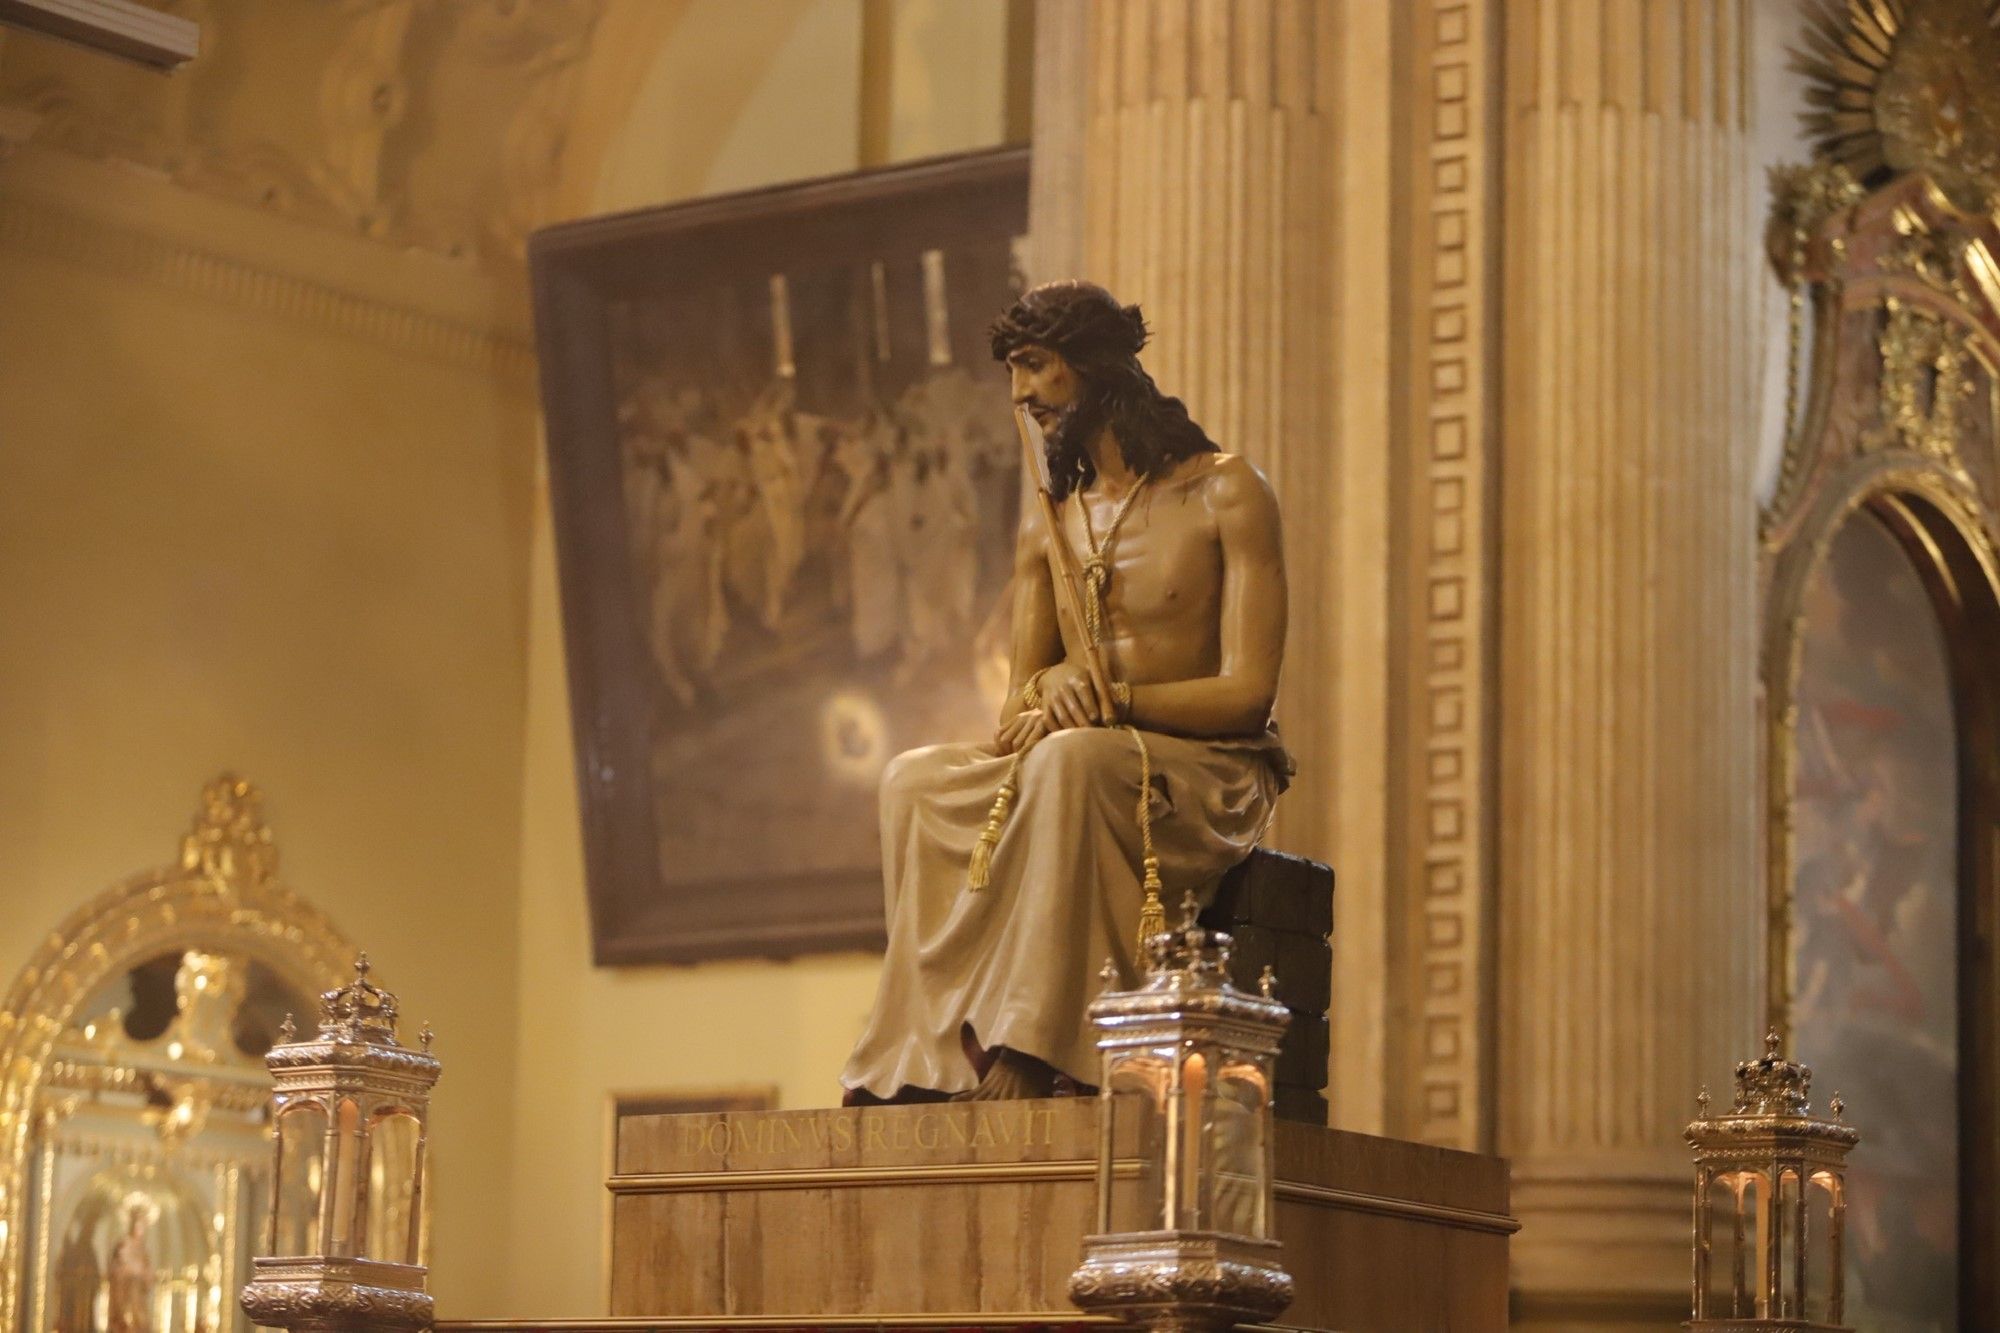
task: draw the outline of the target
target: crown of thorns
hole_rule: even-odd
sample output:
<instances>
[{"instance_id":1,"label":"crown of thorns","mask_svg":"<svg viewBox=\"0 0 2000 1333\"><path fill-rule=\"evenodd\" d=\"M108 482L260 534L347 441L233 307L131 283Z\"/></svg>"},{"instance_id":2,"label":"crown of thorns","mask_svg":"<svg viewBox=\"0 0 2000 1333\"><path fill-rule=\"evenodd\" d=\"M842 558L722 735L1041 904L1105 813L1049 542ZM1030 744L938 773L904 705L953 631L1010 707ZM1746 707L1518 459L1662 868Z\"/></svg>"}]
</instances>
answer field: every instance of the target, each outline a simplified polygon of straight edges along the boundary
<instances>
[{"instance_id":1,"label":"crown of thorns","mask_svg":"<svg viewBox=\"0 0 2000 1333\"><path fill-rule=\"evenodd\" d=\"M1049 283L1026 292L989 327L993 359L1002 360L1021 345L1034 344L1052 348L1068 359L1136 356L1151 336L1138 304L1120 306L1108 292L1094 284L1072 281Z\"/></svg>"}]
</instances>

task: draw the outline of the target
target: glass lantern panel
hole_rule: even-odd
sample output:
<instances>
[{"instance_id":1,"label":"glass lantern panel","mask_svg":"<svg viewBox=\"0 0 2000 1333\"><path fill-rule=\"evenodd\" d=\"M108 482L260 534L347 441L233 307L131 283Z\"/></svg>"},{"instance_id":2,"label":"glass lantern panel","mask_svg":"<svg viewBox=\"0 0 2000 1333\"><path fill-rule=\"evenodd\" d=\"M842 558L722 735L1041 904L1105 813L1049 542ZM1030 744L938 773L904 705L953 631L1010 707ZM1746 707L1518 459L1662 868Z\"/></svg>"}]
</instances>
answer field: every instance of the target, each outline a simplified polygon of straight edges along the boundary
<instances>
[{"instance_id":1,"label":"glass lantern panel","mask_svg":"<svg viewBox=\"0 0 2000 1333\"><path fill-rule=\"evenodd\" d=\"M393 1110L377 1116L370 1131L367 1215L362 1250L366 1258L398 1263L418 1263L418 1229L416 1211L418 1197L420 1122L407 1112Z\"/></svg>"},{"instance_id":2,"label":"glass lantern panel","mask_svg":"<svg viewBox=\"0 0 2000 1333\"><path fill-rule=\"evenodd\" d=\"M361 1171L362 1136L360 1111L353 1099L341 1099L335 1110L335 1156L332 1175L333 1189L330 1232L326 1240L326 1254L350 1257L357 1253L357 1213L365 1183Z\"/></svg>"},{"instance_id":3,"label":"glass lantern panel","mask_svg":"<svg viewBox=\"0 0 2000 1333\"><path fill-rule=\"evenodd\" d=\"M284 1110L277 1122L278 1154L275 1210L270 1221L270 1254L276 1257L301 1257L320 1253L318 1223L320 1211L320 1193L325 1180L325 1146L328 1118L324 1109L316 1103L297 1103Z\"/></svg>"},{"instance_id":4,"label":"glass lantern panel","mask_svg":"<svg viewBox=\"0 0 2000 1333\"><path fill-rule=\"evenodd\" d=\"M1780 1247L1776 1288L1779 1293L1779 1307L1776 1313L1781 1317L1797 1318L1802 1315L1801 1301L1804 1284L1806 1247L1811 1238L1801 1211L1802 1185L1800 1173L1794 1168L1779 1171L1774 1221Z\"/></svg>"},{"instance_id":5,"label":"glass lantern panel","mask_svg":"<svg viewBox=\"0 0 2000 1333\"><path fill-rule=\"evenodd\" d=\"M1179 1093L1170 1097L1166 1110L1171 1170L1166 1210L1170 1227L1194 1232L1213 1228L1211 1137L1215 1116L1214 1051L1189 1042L1180 1054Z\"/></svg>"},{"instance_id":6,"label":"glass lantern panel","mask_svg":"<svg viewBox=\"0 0 2000 1333\"><path fill-rule=\"evenodd\" d=\"M1254 1060L1238 1059L1221 1066L1217 1076L1208 1135L1213 1184L1213 1229L1258 1238L1268 1237L1269 1163L1266 1109L1271 1091L1268 1073Z\"/></svg>"},{"instance_id":7,"label":"glass lantern panel","mask_svg":"<svg viewBox=\"0 0 2000 1333\"><path fill-rule=\"evenodd\" d=\"M1810 1178L1807 1202L1809 1236L1809 1255L1805 1314L1809 1320L1825 1323L1842 1323L1841 1313L1834 1309L1835 1285L1841 1278L1838 1252L1845 1240L1841 1233L1845 1219L1838 1216L1837 1203L1841 1196L1842 1183L1826 1170L1813 1172Z\"/></svg>"},{"instance_id":8,"label":"glass lantern panel","mask_svg":"<svg viewBox=\"0 0 2000 1333\"><path fill-rule=\"evenodd\" d=\"M1162 1172L1167 1150L1165 1110L1174 1060L1171 1048L1126 1052L1114 1058L1107 1080L1106 1112L1112 1116L1111 1138L1114 1169L1104 1223L1108 1232L1152 1231L1166 1226Z\"/></svg>"},{"instance_id":9,"label":"glass lantern panel","mask_svg":"<svg viewBox=\"0 0 2000 1333\"><path fill-rule=\"evenodd\" d=\"M1710 1318L1749 1318L1756 1312L1761 1280L1763 1205L1767 1195L1762 1177L1752 1170L1718 1173L1709 1186L1706 1211L1697 1221L1705 1224L1707 1254L1704 1314Z\"/></svg>"}]
</instances>

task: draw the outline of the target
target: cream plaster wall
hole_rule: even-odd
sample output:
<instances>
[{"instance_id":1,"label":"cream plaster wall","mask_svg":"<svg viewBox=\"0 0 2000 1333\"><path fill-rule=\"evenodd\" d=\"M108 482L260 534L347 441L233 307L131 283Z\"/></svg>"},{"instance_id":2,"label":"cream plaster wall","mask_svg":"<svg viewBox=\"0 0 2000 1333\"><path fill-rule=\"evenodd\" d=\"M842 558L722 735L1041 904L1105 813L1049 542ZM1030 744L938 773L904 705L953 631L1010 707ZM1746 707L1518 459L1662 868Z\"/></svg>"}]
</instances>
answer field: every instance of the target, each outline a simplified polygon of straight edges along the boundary
<instances>
[{"instance_id":1,"label":"cream plaster wall","mask_svg":"<svg viewBox=\"0 0 2000 1333\"><path fill-rule=\"evenodd\" d=\"M532 400L519 350L506 370L480 362L506 298L471 269L288 223L179 189L151 175L29 149L0 164L0 867L0 972L11 974L67 912L129 874L173 860L205 780L230 767L264 788L286 878L372 953L414 1020L433 1019L447 1070L436 1107L435 1288L446 1312L486 1311L506 1230L503 1163L511 1152L526 562L533 438ZM427 353L399 333L453 328L473 354L455 361Z\"/></svg>"},{"instance_id":2,"label":"cream plaster wall","mask_svg":"<svg viewBox=\"0 0 2000 1333\"><path fill-rule=\"evenodd\" d=\"M523 998L515 1079L521 1137L511 1189L511 1262L506 1265L503 1307L517 1317L582 1316L606 1309L607 1113L617 1092L770 1087L784 1106L827 1105L838 1098L837 1073L872 1001L877 959L861 954L671 968L594 968L591 963L555 563L545 491L538 493L531 541L527 729L521 809L520 993ZM853 169L857 166L863 9L857 0L769 3L756 35L741 31L741 7L724 0L692 0L637 86L623 129L612 134L589 212L604 212ZM965 5L992 14L951 17L933 0L898 0L891 10L893 151L907 158L988 146L1000 141L1005 80L1002 0Z\"/></svg>"}]
</instances>

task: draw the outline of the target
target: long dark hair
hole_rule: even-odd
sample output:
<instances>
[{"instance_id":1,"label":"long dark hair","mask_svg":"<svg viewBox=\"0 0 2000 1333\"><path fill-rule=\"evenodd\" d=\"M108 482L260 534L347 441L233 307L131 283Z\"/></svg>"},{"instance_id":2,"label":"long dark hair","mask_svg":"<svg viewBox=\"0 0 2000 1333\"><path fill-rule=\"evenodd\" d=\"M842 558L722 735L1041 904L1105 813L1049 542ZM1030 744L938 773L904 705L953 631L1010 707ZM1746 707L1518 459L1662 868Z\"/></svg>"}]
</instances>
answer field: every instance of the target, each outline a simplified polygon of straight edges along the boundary
<instances>
[{"instance_id":1,"label":"long dark hair","mask_svg":"<svg viewBox=\"0 0 2000 1333\"><path fill-rule=\"evenodd\" d=\"M1190 416L1181 399L1163 393L1137 359L1150 334L1138 305L1120 306L1106 289L1088 282L1068 280L1044 284L1025 292L989 329L994 359L998 361L1025 344L1043 345L1061 355L1078 377L1081 392L1046 441L1053 499L1060 500L1093 482L1096 473L1085 444L1107 425L1112 429L1125 464L1143 478L1159 475L1184 458L1220 448Z\"/></svg>"}]
</instances>

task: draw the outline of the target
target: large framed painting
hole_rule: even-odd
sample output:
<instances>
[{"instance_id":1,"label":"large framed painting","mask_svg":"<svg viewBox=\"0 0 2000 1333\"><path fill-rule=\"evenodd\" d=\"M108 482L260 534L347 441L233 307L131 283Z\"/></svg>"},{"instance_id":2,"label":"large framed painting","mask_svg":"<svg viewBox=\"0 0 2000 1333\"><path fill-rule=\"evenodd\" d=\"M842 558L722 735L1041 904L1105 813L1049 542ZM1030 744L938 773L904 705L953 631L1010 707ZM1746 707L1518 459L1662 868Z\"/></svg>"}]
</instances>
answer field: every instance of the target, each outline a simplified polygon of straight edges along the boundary
<instances>
[{"instance_id":1,"label":"large framed painting","mask_svg":"<svg viewBox=\"0 0 2000 1333\"><path fill-rule=\"evenodd\" d=\"M987 734L1005 687L1008 591L1021 473L1003 376L986 354L985 326L1019 289L1015 256L1026 224L1027 152L1005 149L565 225L535 235L530 255L595 956L601 964L676 961L870 947L883 938L875 788L886 761L911 745Z\"/></svg>"}]
</instances>

